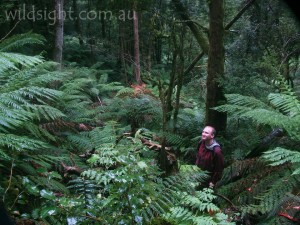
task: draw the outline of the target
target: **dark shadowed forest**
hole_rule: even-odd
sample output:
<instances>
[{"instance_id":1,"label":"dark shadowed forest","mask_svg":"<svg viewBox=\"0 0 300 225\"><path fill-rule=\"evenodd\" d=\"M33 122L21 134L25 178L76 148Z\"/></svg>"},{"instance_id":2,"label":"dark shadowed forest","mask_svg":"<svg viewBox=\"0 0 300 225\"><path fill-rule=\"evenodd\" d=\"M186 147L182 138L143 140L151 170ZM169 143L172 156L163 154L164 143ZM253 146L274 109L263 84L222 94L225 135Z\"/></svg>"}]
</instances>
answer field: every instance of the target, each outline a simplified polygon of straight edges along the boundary
<instances>
[{"instance_id":1,"label":"dark shadowed forest","mask_svg":"<svg viewBox=\"0 0 300 225\"><path fill-rule=\"evenodd\" d=\"M0 225L221 225L300 225L300 31L297 1L267 0L58 0L49 1L28 0L0 0L0 210ZM210 178L210 172L195 165L202 130L208 125L216 129L215 139L218 143L225 161L221 178L212 186L204 186Z\"/></svg>"}]
</instances>

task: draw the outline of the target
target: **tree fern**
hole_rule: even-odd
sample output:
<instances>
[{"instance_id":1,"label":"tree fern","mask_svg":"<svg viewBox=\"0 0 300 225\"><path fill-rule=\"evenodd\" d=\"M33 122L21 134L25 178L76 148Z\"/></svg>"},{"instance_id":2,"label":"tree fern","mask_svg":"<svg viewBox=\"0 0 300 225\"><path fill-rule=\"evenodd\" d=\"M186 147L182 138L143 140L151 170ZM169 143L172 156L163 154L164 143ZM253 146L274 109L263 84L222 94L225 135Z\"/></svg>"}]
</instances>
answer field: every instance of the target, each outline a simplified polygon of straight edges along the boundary
<instances>
[{"instance_id":1,"label":"tree fern","mask_svg":"<svg viewBox=\"0 0 300 225\"><path fill-rule=\"evenodd\" d=\"M260 216L260 220L267 224L271 220L267 216L277 207L288 192L292 193L299 184L297 177L299 173L299 153L297 148L290 150L284 146L275 148L265 152L262 157L263 161L257 161L264 164L269 163L270 166L257 167L257 171L247 171L248 175L238 172L232 174L238 174L238 177L230 176L236 181L221 188L220 192L228 190L227 194L230 194L231 190L235 190L242 186L244 189L233 201L237 204L244 205L243 211L252 215ZM227 95L228 104L217 107L214 109L221 111L227 112L236 117L252 121L259 125L265 125L274 128L278 127L283 128L287 135L288 140L293 143L291 147L299 145L300 138L299 134L300 124L299 109L300 105L299 101L294 93L284 80L280 78L277 83L280 92L268 94L268 105L251 97L238 95ZM231 169L236 167L233 164L225 173ZM254 160L252 165L256 166L256 160ZM241 180L238 179L241 175Z\"/></svg>"},{"instance_id":2,"label":"tree fern","mask_svg":"<svg viewBox=\"0 0 300 225\"><path fill-rule=\"evenodd\" d=\"M298 166L300 162L300 152L292 151L284 148L278 147L276 148L268 151L264 153L263 158L270 162L270 165L273 166L281 165L283 164L290 163L295 166L294 170L292 174L292 175L296 175L300 174L300 167Z\"/></svg>"},{"instance_id":3,"label":"tree fern","mask_svg":"<svg viewBox=\"0 0 300 225\"><path fill-rule=\"evenodd\" d=\"M44 44L45 40L46 40L42 35L30 32L26 32L28 33L18 34L17 34L7 39L2 40L0 43L0 52L10 52L16 50L20 50L22 47L31 45L35 45L39 44L40 45Z\"/></svg>"},{"instance_id":4,"label":"tree fern","mask_svg":"<svg viewBox=\"0 0 300 225\"><path fill-rule=\"evenodd\" d=\"M209 225L224 224L234 224L236 223L230 222L230 218L224 214L220 212L219 213L220 209L216 205L211 202L214 198L216 198L213 194L213 190L209 189L203 189L202 191L198 191L193 195L182 192L183 197L178 206L175 206L170 209L170 212L164 215L165 218L170 219L177 222L177 224L195 224L200 225L205 224ZM213 215L209 216L209 211Z\"/></svg>"},{"instance_id":5,"label":"tree fern","mask_svg":"<svg viewBox=\"0 0 300 225\"><path fill-rule=\"evenodd\" d=\"M20 70L19 65L21 65L25 67L29 67L37 64L42 62L43 61L41 57L37 56L29 56L21 54L15 53L11 53L10 51L22 46L25 44L35 44L39 43L40 44L42 43L44 39L40 35L32 34L28 34L30 33L23 35L17 35L12 37L8 39L3 40L0 44L0 71L1 73L7 70Z\"/></svg>"}]
</instances>

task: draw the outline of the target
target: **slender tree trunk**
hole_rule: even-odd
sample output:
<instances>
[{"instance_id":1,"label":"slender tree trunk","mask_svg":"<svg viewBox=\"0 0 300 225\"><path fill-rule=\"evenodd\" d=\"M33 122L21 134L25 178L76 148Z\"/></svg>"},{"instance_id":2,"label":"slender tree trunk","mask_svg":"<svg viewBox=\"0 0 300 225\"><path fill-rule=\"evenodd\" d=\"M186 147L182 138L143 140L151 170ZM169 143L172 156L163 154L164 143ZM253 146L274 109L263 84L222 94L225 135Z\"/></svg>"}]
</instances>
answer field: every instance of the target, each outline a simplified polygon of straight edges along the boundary
<instances>
[{"instance_id":1,"label":"slender tree trunk","mask_svg":"<svg viewBox=\"0 0 300 225\"><path fill-rule=\"evenodd\" d=\"M75 29L78 35L79 43L82 47L83 43L82 32L80 21L78 10L77 4L77 0L73 0L73 8L74 14L73 19L74 17L74 23Z\"/></svg>"},{"instance_id":2,"label":"slender tree trunk","mask_svg":"<svg viewBox=\"0 0 300 225\"><path fill-rule=\"evenodd\" d=\"M180 37L179 50L178 49L179 61L178 65L179 63L178 69L176 69L177 73L177 80L176 84L177 84L175 100L175 104L173 116L174 123L173 128L173 132L175 133L177 129L177 122L180 105L180 96L183 84L184 72L184 47L185 35L186 31L185 26L183 26Z\"/></svg>"},{"instance_id":3,"label":"slender tree trunk","mask_svg":"<svg viewBox=\"0 0 300 225\"><path fill-rule=\"evenodd\" d=\"M143 83L141 79L140 68L140 59L139 42L139 36L138 19L138 14L135 9L134 11L133 9L133 14L134 32L134 68L135 76L137 84L141 85Z\"/></svg>"},{"instance_id":4,"label":"slender tree trunk","mask_svg":"<svg viewBox=\"0 0 300 225\"><path fill-rule=\"evenodd\" d=\"M63 8L64 0L55 0L55 10L56 14L55 33L55 40L54 57L54 61L58 63L58 65L57 69L60 70L61 70L62 66L63 46L64 30L63 31L64 25L64 21Z\"/></svg>"},{"instance_id":5,"label":"slender tree trunk","mask_svg":"<svg viewBox=\"0 0 300 225\"><path fill-rule=\"evenodd\" d=\"M102 38L106 38L106 27L105 18L105 14L101 13L101 30Z\"/></svg>"},{"instance_id":6,"label":"slender tree trunk","mask_svg":"<svg viewBox=\"0 0 300 225\"><path fill-rule=\"evenodd\" d=\"M292 88L294 87L293 80L290 75L290 68L289 61L289 57L288 57L284 60L283 65L283 70L282 72L284 77L287 82Z\"/></svg>"},{"instance_id":7,"label":"slender tree trunk","mask_svg":"<svg viewBox=\"0 0 300 225\"><path fill-rule=\"evenodd\" d=\"M147 71L151 71L152 63L153 46L153 38L151 34L149 34L148 43L147 59Z\"/></svg>"},{"instance_id":8,"label":"slender tree trunk","mask_svg":"<svg viewBox=\"0 0 300 225\"><path fill-rule=\"evenodd\" d=\"M174 44L174 47L172 57L172 70L170 74L170 81L168 86L165 90L163 84L162 85L160 80L158 86L159 90L159 94L162 105L163 117L162 127L163 133L168 132L168 125L171 118L171 113L173 109L172 104L172 96L175 83L175 78L177 69L177 65L176 63L178 55L178 50L176 46L176 36L175 32L172 32L171 37L172 40ZM166 146L166 138L167 137L163 136L162 141L162 146L159 153L159 165L161 170L164 171L164 175L166 176L170 175L171 170L172 170L168 162L167 153L165 148Z\"/></svg>"},{"instance_id":9,"label":"slender tree trunk","mask_svg":"<svg viewBox=\"0 0 300 225\"><path fill-rule=\"evenodd\" d=\"M223 113L213 110L212 108L225 102L225 97L223 91L223 89L220 85L218 79L224 76L224 42L223 44L224 29L223 25L224 15L223 0L215 0L209 2L209 46L210 46L208 54L207 81L206 111L206 124L214 126L216 130L221 132L225 132L226 128L227 120L227 114Z\"/></svg>"},{"instance_id":10,"label":"slender tree trunk","mask_svg":"<svg viewBox=\"0 0 300 225\"><path fill-rule=\"evenodd\" d=\"M128 83L128 79L126 67L127 63L126 65L125 47L125 23L121 21L119 21L119 31L120 49L120 55L121 69L124 77L125 83Z\"/></svg>"}]
</instances>

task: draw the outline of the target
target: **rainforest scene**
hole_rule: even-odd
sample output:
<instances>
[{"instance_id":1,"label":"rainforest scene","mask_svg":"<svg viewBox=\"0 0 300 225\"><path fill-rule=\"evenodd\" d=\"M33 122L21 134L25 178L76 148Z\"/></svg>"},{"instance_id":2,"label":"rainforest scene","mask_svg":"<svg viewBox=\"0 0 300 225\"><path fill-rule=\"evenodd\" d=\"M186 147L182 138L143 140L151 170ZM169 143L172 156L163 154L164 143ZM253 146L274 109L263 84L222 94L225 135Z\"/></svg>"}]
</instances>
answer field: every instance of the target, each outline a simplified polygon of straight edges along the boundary
<instances>
[{"instance_id":1,"label":"rainforest scene","mask_svg":"<svg viewBox=\"0 0 300 225\"><path fill-rule=\"evenodd\" d=\"M55 0L51 1L31 0L0 0L0 216L0 225L289 225L300 224L300 25L295 1L271 0Z\"/></svg>"}]
</instances>

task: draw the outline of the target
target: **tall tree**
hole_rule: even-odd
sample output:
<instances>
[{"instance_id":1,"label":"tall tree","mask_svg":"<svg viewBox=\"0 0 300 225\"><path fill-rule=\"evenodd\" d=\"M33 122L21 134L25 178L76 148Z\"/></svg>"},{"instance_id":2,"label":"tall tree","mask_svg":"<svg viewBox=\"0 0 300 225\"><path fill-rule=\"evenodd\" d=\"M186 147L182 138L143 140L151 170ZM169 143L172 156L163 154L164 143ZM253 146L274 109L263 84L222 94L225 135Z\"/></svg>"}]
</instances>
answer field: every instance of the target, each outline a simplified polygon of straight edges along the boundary
<instances>
[{"instance_id":1,"label":"tall tree","mask_svg":"<svg viewBox=\"0 0 300 225\"><path fill-rule=\"evenodd\" d=\"M224 15L223 0L215 0L213 1L209 1L209 44L208 59L207 74L207 78L206 113L206 124L212 125L219 131L225 131L227 122L227 117L225 113L219 112L211 109L226 100L223 92L223 89L220 85L218 79L224 75L224 45L223 41L224 31L223 23L224 19Z\"/></svg>"},{"instance_id":2,"label":"tall tree","mask_svg":"<svg viewBox=\"0 0 300 225\"><path fill-rule=\"evenodd\" d=\"M182 3L180 0L172 0L172 2L176 10L176 11L180 16L183 21L184 22L185 22L192 32L197 42L200 46L201 47L203 52L207 54L208 52L209 46L206 35L204 33L199 27L190 17L187 9Z\"/></svg>"},{"instance_id":3,"label":"tall tree","mask_svg":"<svg viewBox=\"0 0 300 225\"><path fill-rule=\"evenodd\" d=\"M73 0L73 4L74 16L74 23L75 27L74 25L76 31L78 35L79 42L81 46L83 45L82 32L81 24L79 16L78 8L77 4L77 0Z\"/></svg>"},{"instance_id":4,"label":"tall tree","mask_svg":"<svg viewBox=\"0 0 300 225\"><path fill-rule=\"evenodd\" d=\"M140 58L139 41L139 36L138 19L138 14L136 10L136 3L134 3L133 17L134 29L134 70L136 81L140 86L143 83L141 79L140 68Z\"/></svg>"},{"instance_id":5,"label":"tall tree","mask_svg":"<svg viewBox=\"0 0 300 225\"><path fill-rule=\"evenodd\" d=\"M56 17L55 24L55 38L54 57L54 61L58 63L58 65L57 69L60 70L61 70L62 66L63 46L64 30L64 17L63 8L64 0L55 0L55 12Z\"/></svg>"}]
</instances>

